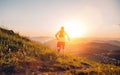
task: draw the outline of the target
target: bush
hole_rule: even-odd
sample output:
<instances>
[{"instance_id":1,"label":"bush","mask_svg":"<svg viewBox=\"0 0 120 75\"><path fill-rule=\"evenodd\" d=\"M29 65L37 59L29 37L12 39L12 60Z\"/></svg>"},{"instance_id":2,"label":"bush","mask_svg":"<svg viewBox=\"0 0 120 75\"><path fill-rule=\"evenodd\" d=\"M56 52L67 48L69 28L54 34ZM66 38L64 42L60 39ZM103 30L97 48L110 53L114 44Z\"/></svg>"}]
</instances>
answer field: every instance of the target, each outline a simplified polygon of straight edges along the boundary
<instances>
[{"instance_id":1,"label":"bush","mask_svg":"<svg viewBox=\"0 0 120 75\"><path fill-rule=\"evenodd\" d=\"M10 75L15 72L15 65L11 63L9 64L2 64L2 67L1 65L2 70L6 75Z\"/></svg>"}]
</instances>

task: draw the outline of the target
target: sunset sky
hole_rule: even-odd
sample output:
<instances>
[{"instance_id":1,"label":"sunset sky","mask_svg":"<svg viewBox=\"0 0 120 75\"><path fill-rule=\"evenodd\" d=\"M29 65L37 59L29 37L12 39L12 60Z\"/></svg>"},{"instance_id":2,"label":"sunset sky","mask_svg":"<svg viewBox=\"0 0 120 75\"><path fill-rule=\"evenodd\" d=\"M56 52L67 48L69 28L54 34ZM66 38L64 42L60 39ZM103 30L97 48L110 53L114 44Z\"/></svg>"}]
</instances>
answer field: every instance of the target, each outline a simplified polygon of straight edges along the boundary
<instances>
[{"instance_id":1,"label":"sunset sky","mask_svg":"<svg viewBox=\"0 0 120 75\"><path fill-rule=\"evenodd\" d=\"M73 31L73 33L76 33L77 33L77 31L76 32L74 32L75 28L78 32L78 34L80 34L84 33L84 35L77 35L77 36L84 37L105 37L120 38L120 26L117 24L120 24L120 0L0 0L0 26L9 28L14 30L22 35L33 37L34 36L54 36L61 26L67 25L66 28L68 31L69 32ZM72 22L74 21L75 23Z\"/></svg>"}]
</instances>

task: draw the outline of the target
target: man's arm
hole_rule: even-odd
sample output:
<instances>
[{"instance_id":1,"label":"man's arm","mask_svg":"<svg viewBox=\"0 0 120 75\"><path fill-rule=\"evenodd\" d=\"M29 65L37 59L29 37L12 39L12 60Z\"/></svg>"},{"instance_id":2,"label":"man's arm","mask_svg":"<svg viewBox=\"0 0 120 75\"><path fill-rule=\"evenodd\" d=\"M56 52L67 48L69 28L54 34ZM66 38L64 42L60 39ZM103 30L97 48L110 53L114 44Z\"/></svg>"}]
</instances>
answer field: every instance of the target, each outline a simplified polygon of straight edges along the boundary
<instances>
[{"instance_id":1,"label":"man's arm","mask_svg":"<svg viewBox=\"0 0 120 75\"><path fill-rule=\"evenodd\" d=\"M68 41L70 41L70 37L69 36L65 31Z\"/></svg>"},{"instance_id":2,"label":"man's arm","mask_svg":"<svg viewBox=\"0 0 120 75\"><path fill-rule=\"evenodd\" d=\"M58 41L58 36L59 32L57 32L55 36Z\"/></svg>"}]
</instances>

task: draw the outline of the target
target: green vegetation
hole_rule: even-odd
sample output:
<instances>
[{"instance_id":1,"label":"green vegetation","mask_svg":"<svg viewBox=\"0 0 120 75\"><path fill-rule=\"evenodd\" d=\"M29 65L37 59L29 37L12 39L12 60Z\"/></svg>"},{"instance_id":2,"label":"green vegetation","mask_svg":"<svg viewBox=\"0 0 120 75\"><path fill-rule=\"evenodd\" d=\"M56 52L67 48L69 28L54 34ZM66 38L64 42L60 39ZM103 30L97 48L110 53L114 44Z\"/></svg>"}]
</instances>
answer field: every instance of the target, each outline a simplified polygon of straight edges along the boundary
<instances>
[{"instance_id":1,"label":"green vegetation","mask_svg":"<svg viewBox=\"0 0 120 75\"><path fill-rule=\"evenodd\" d=\"M88 59L80 57L74 55L66 54L59 54L54 50L53 50L46 46L41 44L39 44L30 40L26 37L23 37L11 30L3 29L5 28L0 28L0 74L4 75L4 74L8 75L12 75L14 72L14 75L17 75L18 73L22 75L34 75L35 73L43 75L47 74L50 75L86 75L120 75L120 67L116 66L113 64L103 64L88 60Z\"/></svg>"}]
</instances>

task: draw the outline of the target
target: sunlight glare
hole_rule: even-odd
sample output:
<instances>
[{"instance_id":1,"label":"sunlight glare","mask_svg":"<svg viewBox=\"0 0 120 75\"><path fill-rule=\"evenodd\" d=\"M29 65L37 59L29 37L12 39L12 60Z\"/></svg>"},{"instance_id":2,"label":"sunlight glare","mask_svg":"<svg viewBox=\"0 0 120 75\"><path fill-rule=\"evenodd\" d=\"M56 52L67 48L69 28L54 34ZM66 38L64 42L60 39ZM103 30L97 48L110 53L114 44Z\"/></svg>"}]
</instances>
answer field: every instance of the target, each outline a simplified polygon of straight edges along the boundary
<instances>
[{"instance_id":1,"label":"sunlight glare","mask_svg":"<svg viewBox=\"0 0 120 75\"><path fill-rule=\"evenodd\" d=\"M66 31L70 36L70 37L75 38L81 37L85 37L85 36L87 32L86 33L87 29L86 28L88 27L85 27L85 24L81 22L76 20L71 20L73 21L67 21L65 24L64 22L64 26Z\"/></svg>"}]
</instances>

